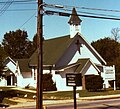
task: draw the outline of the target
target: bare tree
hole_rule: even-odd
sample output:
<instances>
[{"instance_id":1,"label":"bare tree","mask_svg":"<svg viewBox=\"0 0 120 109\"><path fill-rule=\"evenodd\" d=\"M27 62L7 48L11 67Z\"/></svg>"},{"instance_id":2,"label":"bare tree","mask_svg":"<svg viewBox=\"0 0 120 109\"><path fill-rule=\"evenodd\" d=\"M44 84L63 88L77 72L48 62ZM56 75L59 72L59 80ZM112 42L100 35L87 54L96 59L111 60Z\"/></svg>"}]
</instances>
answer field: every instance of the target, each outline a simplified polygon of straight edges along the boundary
<instances>
[{"instance_id":1,"label":"bare tree","mask_svg":"<svg viewBox=\"0 0 120 109\"><path fill-rule=\"evenodd\" d=\"M120 37L119 31L120 33L120 28L116 27L118 28L113 28L111 31L112 36L115 41L118 41Z\"/></svg>"}]
</instances>

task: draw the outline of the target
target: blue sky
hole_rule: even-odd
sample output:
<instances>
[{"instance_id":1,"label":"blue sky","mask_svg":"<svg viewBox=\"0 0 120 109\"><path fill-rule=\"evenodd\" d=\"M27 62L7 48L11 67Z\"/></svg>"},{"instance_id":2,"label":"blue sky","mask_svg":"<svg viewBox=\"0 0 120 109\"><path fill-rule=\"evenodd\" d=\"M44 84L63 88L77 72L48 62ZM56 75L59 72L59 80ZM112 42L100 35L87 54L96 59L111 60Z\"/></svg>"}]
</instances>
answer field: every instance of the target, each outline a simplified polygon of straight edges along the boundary
<instances>
[{"instance_id":1,"label":"blue sky","mask_svg":"<svg viewBox=\"0 0 120 109\"><path fill-rule=\"evenodd\" d=\"M0 3L0 42L1 42L3 38L5 33L11 31L16 31L17 29L21 29L27 31L28 33L29 39L32 40L32 39L35 34L37 30L36 27L37 27L36 22L37 24L37 5L36 0L34 2L30 2L30 4L19 3L15 3L13 2L5 12L1 11L1 10L5 4ZM111 36L111 29L114 28L120 27L120 21L109 20L95 19L90 18L80 17L82 19L81 32L88 42L96 41L97 40L104 37ZM61 0L44 0L45 3L50 4L57 4L67 6L66 9L70 6L81 7L93 8L102 9L116 10L120 10L120 0ZM53 38L58 37L69 34L69 27L68 23L69 17L62 17L53 15L53 16L44 15L44 23L43 21L44 32L43 32L45 39ZM106 11L90 10L86 9L76 8L76 9L80 15L81 14L80 11L96 13L97 14L101 14L118 16L119 19L120 17L120 12L115 12L109 11L111 12ZM32 9L34 10L15 11L19 9ZM0 2L11 1L13 0L11 0L0 0ZM23 1L21 0L14 0L15 1Z\"/></svg>"}]
</instances>

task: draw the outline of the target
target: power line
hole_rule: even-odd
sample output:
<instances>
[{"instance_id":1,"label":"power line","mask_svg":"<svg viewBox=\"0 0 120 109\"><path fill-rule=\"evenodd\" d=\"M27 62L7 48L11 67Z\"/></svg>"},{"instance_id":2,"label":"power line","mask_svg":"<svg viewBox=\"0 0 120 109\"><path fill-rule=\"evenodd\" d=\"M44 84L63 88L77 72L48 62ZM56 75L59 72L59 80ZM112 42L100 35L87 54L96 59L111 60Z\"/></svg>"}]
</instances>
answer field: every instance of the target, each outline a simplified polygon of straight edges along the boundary
<instances>
[{"instance_id":1,"label":"power line","mask_svg":"<svg viewBox=\"0 0 120 109\"><path fill-rule=\"evenodd\" d=\"M49 4L45 4L46 7L50 7L59 8L65 8L66 9L75 7L74 8L84 9L91 10L103 11L116 12L120 12L120 10L115 10L109 9L95 8L91 8L78 6L73 6L63 5Z\"/></svg>"},{"instance_id":2,"label":"power line","mask_svg":"<svg viewBox=\"0 0 120 109\"><path fill-rule=\"evenodd\" d=\"M75 7L76 8L82 9L91 10L103 11L116 12L120 12L120 10L104 9L100 8L93 8L78 6L70 6L66 5L52 4L46 4L46 2L44 6L47 7L58 8L62 8L66 9ZM16 1L14 0L13 3L14 4L37 4L37 1L33 0L20 0ZM0 2L0 6L2 4L6 4L6 2L4 2ZM8 4L9 2L12 3L10 1L7 2Z\"/></svg>"},{"instance_id":3,"label":"power line","mask_svg":"<svg viewBox=\"0 0 120 109\"><path fill-rule=\"evenodd\" d=\"M118 16L111 15L105 14L101 14L89 12L79 11L77 11L77 12L85 14L94 15L104 16L109 17L120 17ZM8 11L10 12L11 11L34 11L38 9L9 9L11 10L5 10ZM59 10L70 11L71 12L73 10L70 10L66 9L68 10L62 9ZM0 11L4 11L4 10L0 10Z\"/></svg>"},{"instance_id":4,"label":"power line","mask_svg":"<svg viewBox=\"0 0 120 109\"><path fill-rule=\"evenodd\" d=\"M97 16L89 15L77 14L78 16L90 18L94 18L101 19L114 20L120 20L120 18L110 17ZM53 11L48 11L50 10L44 12L48 15L53 15L64 16L69 17L70 15L74 15L72 14L63 12Z\"/></svg>"},{"instance_id":5,"label":"power line","mask_svg":"<svg viewBox=\"0 0 120 109\"><path fill-rule=\"evenodd\" d=\"M0 12L0 16L4 14L5 12L10 6L13 2L13 0L10 0L6 1L6 2L3 7L2 7Z\"/></svg>"},{"instance_id":6,"label":"power line","mask_svg":"<svg viewBox=\"0 0 120 109\"><path fill-rule=\"evenodd\" d=\"M120 10L114 10L106 9L94 8L90 8L84 7L80 7L81 9L94 10L103 11L116 12L120 12Z\"/></svg>"},{"instance_id":7,"label":"power line","mask_svg":"<svg viewBox=\"0 0 120 109\"><path fill-rule=\"evenodd\" d=\"M120 17L119 19L120 16L109 15L107 14L101 14L90 12L76 11L80 13L85 13L83 14L79 14L77 15L83 17L96 18L103 19L116 20L120 20ZM73 11L67 8L74 8L72 7L78 8L82 8L73 6L61 5L49 4L45 4L45 7L50 8L62 10L67 11ZM88 8L82 7L83 8L86 9L95 9L93 10L97 9L95 10L109 11L116 12L120 12L120 10L110 10L104 9L92 8ZM48 14L50 12L50 14L53 14L54 13L55 14L57 14L61 13L59 14L63 13L68 16L68 14L70 15L72 14L62 12L53 11L54 12L52 13L52 11L49 11ZM88 14L90 15L85 15Z\"/></svg>"},{"instance_id":8,"label":"power line","mask_svg":"<svg viewBox=\"0 0 120 109\"><path fill-rule=\"evenodd\" d=\"M36 11L38 9L12 9L8 10L0 10L1 11L9 11L7 12L14 11Z\"/></svg>"},{"instance_id":9,"label":"power line","mask_svg":"<svg viewBox=\"0 0 120 109\"><path fill-rule=\"evenodd\" d=\"M66 6L61 5L49 4L44 4L45 7L54 8L56 8L62 10L69 11L73 11L69 9L68 8L68 7L72 7L73 9L73 6L69 6L65 5ZM120 17L118 16L105 14L100 14L91 12L77 11L77 12L85 14L94 15L102 16L113 17ZM13 3L17 3L20 4L18 3L23 4L33 4L33 1L34 1L35 5L37 2L35 2L35 0L19 0L20 1L13 1L12 5ZM12 10L5 10L6 11L28 11L37 10L35 9L16 9ZM114 11L116 12L120 12L119 10ZM4 2L0 2L1 3L6 3ZM84 6L83 8L85 9ZM85 8L88 9L90 8ZM4 11L4 10L0 10L3 11ZM77 6L76 8L78 8ZM91 9L93 9L92 7ZM101 8L100 10L102 10ZM94 9L95 9L95 8L94 7Z\"/></svg>"},{"instance_id":10,"label":"power line","mask_svg":"<svg viewBox=\"0 0 120 109\"><path fill-rule=\"evenodd\" d=\"M85 14L94 15L100 16L113 17L120 17L120 16L109 15L107 14L101 14L90 12L78 11L77 12ZM38 9L12 9L8 10L0 10L1 11L9 11L7 12L16 11L36 11ZM71 12L73 10L67 10L69 9L65 10L67 9L61 9L59 10L70 11Z\"/></svg>"},{"instance_id":11,"label":"power line","mask_svg":"<svg viewBox=\"0 0 120 109\"><path fill-rule=\"evenodd\" d=\"M34 17L36 13L34 13L31 17L26 20L19 28L23 27L24 25Z\"/></svg>"},{"instance_id":12,"label":"power line","mask_svg":"<svg viewBox=\"0 0 120 109\"><path fill-rule=\"evenodd\" d=\"M34 4L38 5L37 4L36 2L14 2L11 4L16 5L22 5L20 4L24 5L23 4L25 5ZM0 5L4 5L6 3L0 3Z\"/></svg>"},{"instance_id":13,"label":"power line","mask_svg":"<svg viewBox=\"0 0 120 109\"><path fill-rule=\"evenodd\" d=\"M35 2L35 0L15 0L17 1L14 0L13 3L20 3L24 2L22 3L31 2ZM0 2L0 4L6 4L5 0L4 2ZM10 3L10 1L6 2L9 3ZM37 3L37 2L36 1L36 3Z\"/></svg>"},{"instance_id":14,"label":"power line","mask_svg":"<svg viewBox=\"0 0 120 109\"><path fill-rule=\"evenodd\" d=\"M101 14L90 12L81 11L77 11L77 12L85 14L94 15L100 16L113 17L120 17L120 16L111 15L107 14ZM59 8L59 10L62 10L71 12L73 10L69 9ZM53 8L54 9L53 7L49 7L49 8Z\"/></svg>"}]
</instances>

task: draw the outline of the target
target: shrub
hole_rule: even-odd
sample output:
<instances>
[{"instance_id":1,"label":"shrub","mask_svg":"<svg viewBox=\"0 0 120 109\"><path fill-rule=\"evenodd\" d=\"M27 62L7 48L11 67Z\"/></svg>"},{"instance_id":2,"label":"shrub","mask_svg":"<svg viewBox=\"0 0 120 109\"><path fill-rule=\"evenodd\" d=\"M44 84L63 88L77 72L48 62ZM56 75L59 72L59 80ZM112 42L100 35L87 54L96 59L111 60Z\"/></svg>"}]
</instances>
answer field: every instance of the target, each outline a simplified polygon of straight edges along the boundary
<instances>
[{"instance_id":1,"label":"shrub","mask_svg":"<svg viewBox=\"0 0 120 109\"><path fill-rule=\"evenodd\" d=\"M110 81L109 82L110 85L113 89L114 85L114 80L112 80Z\"/></svg>"},{"instance_id":2,"label":"shrub","mask_svg":"<svg viewBox=\"0 0 120 109\"><path fill-rule=\"evenodd\" d=\"M43 90L46 91L56 91L57 90L56 85L53 81L52 78L52 74L48 73L44 74L43 75Z\"/></svg>"},{"instance_id":3,"label":"shrub","mask_svg":"<svg viewBox=\"0 0 120 109\"><path fill-rule=\"evenodd\" d=\"M89 75L85 76L86 83L85 81L86 89L89 91L97 91L103 88L103 82L104 82L102 77L98 75Z\"/></svg>"},{"instance_id":4,"label":"shrub","mask_svg":"<svg viewBox=\"0 0 120 109\"><path fill-rule=\"evenodd\" d=\"M116 86L119 90L120 88L120 75L117 75L116 78Z\"/></svg>"}]
</instances>

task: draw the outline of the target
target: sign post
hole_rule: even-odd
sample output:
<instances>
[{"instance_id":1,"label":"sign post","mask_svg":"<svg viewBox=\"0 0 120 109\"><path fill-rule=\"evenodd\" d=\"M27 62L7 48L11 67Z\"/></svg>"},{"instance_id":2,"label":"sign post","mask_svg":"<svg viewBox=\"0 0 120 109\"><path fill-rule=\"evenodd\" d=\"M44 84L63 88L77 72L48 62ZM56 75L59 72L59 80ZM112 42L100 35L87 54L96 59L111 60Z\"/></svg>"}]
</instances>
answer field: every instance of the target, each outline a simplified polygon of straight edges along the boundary
<instances>
[{"instance_id":1,"label":"sign post","mask_svg":"<svg viewBox=\"0 0 120 109\"><path fill-rule=\"evenodd\" d=\"M73 91L74 95L74 109L77 109L76 96L76 86L73 86L73 89L74 93Z\"/></svg>"},{"instance_id":2,"label":"sign post","mask_svg":"<svg viewBox=\"0 0 120 109\"><path fill-rule=\"evenodd\" d=\"M73 86L74 100L74 109L77 109L77 106L76 103L77 105L76 100L76 86L82 86L82 79L80 78L82 78L81 74L69 73L70 74L66 74L66 82L67 86Z\"/></svg>"}]
</instances>

